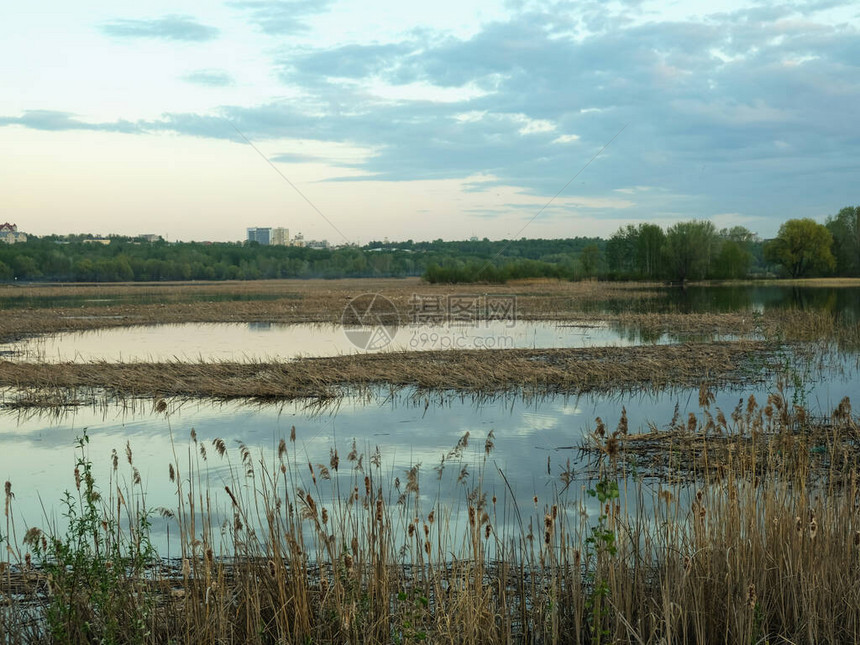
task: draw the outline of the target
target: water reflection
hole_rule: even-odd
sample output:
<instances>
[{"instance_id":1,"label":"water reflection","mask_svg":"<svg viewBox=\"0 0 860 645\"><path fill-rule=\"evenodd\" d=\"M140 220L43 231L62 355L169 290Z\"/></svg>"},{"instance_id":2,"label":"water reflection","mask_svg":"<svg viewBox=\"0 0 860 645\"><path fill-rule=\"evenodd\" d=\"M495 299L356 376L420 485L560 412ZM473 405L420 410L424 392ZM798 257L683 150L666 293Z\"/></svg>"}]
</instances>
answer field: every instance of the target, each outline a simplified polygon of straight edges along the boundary
<instances>
[{"instance_id":1,"label":"water reflection","mask_svg":"<svg viewBox=\"0 0 860 645\"><path fill-rule=\"evenodd\" d=\"M745 311L762 313L768 311L787 309L798 309L806 311L820 311L840 316L846 323L857 323L860 319L860 287L855 286L837 287L826 287L783 285L759 285L753 284L702 286L668 287L661 290L662 298L630 298L583 304L584 311L605 313L719 313Z\"/></svg>"},{"instance_id":2,"label":"water reflection","mask_svg":"<svg viewBox=\"0 0 860 645\"><path fill-rule=\"evenodd\" d=\"M185 323L111 328L34 337L15 343L0 345L0 351L16 360L46 362L235 360L268 360L291 359L301 356L334 356L361 352L341 326L325 324L215 323ZM382 351L427 351L457 349L510 349L625 346L670 343L674 337L666 333L642 334L630 329L620 331L601 324L576 325L547 322L519 321L513 325L504 321L482 321L468 326L449 326L411 325L399 328L391 341Z\"/></svg>"},{"instance_id":3,"label":"water reflection","mask_svg":"<svg viewBox=\"0 0 860 645\"><path fill-rule=\"evenodd\" d=\"M247 447L255 464L266 464L274 472L279 441L288 440L295 425L296 441L289 446L297 464L328 464L334 448L343 458L341 471L324 490L333 491L340 476L345 486L355 470L344 458L355 447L365 455L365 467L378 448L381 474L387 486L416 464L421 464L422 491L421 504L460 513L463 494L462 470L471 484L479 477L487 494L513 498L521 505L548 503L560 488L560 474L572 468L575 477L569 493L573 504L585 503L581 488L590 475L577 450L599 415L612 430L625 407L631 432L668 424L677 406L682 415L698 411L698 391L685 389L655 394L609 394L527 400L512 396L480 400L465 396L431 400L421 396L393 396L381 389L371 396L342 398L335 408L310 407L299 401L272 406L227 405L202 402L172 402L165 413L154 412L151 405L135 409L119 406L74 409L64 416L4 414L0 419L0 477L13 483L17 524L22 527L62 521L59 502L63 491L74 487L75 441L85 430L90 438L89 453L97 480L103 487L110 480L112 449L122 455L127 444L133 455L133 466L141 474L149 507L176 507L176 485L168 478L168 464L175 458L184 474L193 465L202 470L215 499L226 505L223 489L241 469L240 445ZM785 390L787 400L805 403L814 411L831 411L841 398L856 392L856 378L825 379ZM713 405L729 412L752 393L762 402L775 387L773 383L752 389L726 389L718 391ZM167 520L156 517L153 524L158 547L167 550ZM212 446L215 439L223 439L228 448L227 458L218 458ZM311 488L310 471L304 466L295 475L303 486ZM468 432L469 440L455 460L449 455ZM492 431L495 447L487 455L484 444ZM208 460L201 460L198 443L208 448ZM444 464L442 477L434 470ZM193 428L196 442L189 439Z\"/></svg>"}]
</instances>

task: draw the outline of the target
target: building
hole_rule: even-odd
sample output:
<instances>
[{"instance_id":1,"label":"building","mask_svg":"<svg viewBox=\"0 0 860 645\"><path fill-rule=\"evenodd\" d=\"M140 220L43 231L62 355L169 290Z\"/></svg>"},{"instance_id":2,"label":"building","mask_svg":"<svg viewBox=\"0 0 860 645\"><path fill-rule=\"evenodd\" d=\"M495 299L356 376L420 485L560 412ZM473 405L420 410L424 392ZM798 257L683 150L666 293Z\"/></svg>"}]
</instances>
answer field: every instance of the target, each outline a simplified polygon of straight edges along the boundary
<instances>
[{"instance_id":1,"label":"building","mask_svg":"<svg viewBox=\"0 0 860 645\"><path fill-rule=\"evenodd\" d=\"M271 245L290 246L290 240L289 229L281 227L277 227L272 230L272 234Z\"/></svg>"},{"instance_id":2,"label":"building","mask_svg":"<svg viewBox=\"0 0 860 645\"><path fill-rule=\"evenodd\" d=\"M305 242L305 246L308 248L317 249L329 249L329 244L327 240L310 240Z\"/></svg>"},{"instance_id":3,"label":"building","mask_svg":"<svg viewBox=\"0 0 860 645\"><path fill-rule=\"evenodd\" d=\"M247 242L256 242L262 245L268 245L272 244L272 231L271 227L253 227L247 229Z\"/></svg>"},{"instance_id":4,"label":"building","mask_svg":"<svg viewBox=\"0 0 860 645\"><path fill-rule=\"evenodd\" d=\"M82 243L89 244L94 244L109 245L112 241L108 238L93 238L89 239L84 239Z\"/></svg>"},{"instance_id":5,"label":"building","mask_svg":"<svg viewBox=\"0 0 860 645\"><path fill-rule=\"evenodd\" d=\"M21 242L26 242L27 238L26 234L17 230L17 225L6 222L7 223L0 224L0 241L11 244Z\"/></svg>"},{"instance_id":6,"label":"building","mask_svg":"<svg viewBox=\"0 0 860 645\"><path fill-rule=\"evenodd\" d=\"M305 242L304 237L302 233L298 233L292 241L291 246L301 247L305 247Z\"/></svg>"},{"instance_id":7,"label":"building","mask_svg":"<svg viewBox=\"0 0 860 645\"><path fill-rule=\"evenodd\" d=\"M162 241L162 236L157 234L142 234L138 236L140 240L151 243Z\"/></svg>"}]
</instances>

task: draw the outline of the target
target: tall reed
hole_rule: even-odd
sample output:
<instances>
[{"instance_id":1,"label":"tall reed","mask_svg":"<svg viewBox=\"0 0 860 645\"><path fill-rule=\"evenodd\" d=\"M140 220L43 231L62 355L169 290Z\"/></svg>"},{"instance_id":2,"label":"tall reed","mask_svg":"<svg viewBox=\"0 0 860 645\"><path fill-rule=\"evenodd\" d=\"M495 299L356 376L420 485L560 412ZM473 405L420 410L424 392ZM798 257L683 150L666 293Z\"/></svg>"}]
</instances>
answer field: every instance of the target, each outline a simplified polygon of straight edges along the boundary
<instances>
[{"instance_id":1,"label":"tall reed","mask_svg":"<svg viewBox=\"0 0 860 645\"><path fill-rule=\"evenodd\" d=\"M177 488L173 508L150 509L128 445L125 460L113 453L112 475L101 490L95 480L85 438L81 441L74 492L66 498L70 526L29 530L20 544L8 542L0 612L0 640L7 642L389 643L622 642L856 642L860 637L860 522L857 471L860 433L847 399L824 420L776 395L762 405L751 398L729 414L712 408L712 397L703 389L699 414L645 434L671 454L651 472L646 461L658 452L642 450L622 411L614 431L598 419L590 435L589 464L564 464L546 494L524 497L496 465L492 432L478 445L467 433L434 468L416 462L400 468L386 466L380 450L332 446L328 455L311 457L297 446L295 429L268 455L242 443L231 449L221 438L204 444L193 431L186 445L178 445L164 473ZM173 560L152 552L157 525L169 531ZM7 487L7 517L13 517L15 501Z\"/></svg>"}]
</instances>

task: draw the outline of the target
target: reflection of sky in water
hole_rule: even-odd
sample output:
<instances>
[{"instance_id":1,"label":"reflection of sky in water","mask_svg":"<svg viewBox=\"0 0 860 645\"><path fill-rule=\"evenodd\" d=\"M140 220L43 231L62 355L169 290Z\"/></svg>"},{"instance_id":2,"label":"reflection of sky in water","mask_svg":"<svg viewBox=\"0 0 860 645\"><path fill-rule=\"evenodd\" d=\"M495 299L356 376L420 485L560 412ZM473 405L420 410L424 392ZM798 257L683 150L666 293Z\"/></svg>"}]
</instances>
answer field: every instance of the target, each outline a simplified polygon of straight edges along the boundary
<instances>
[{"instance_id":1,"label":"reflection of sky in water","mask_svg":"<svg viewBox=\"0 0 860 645\"><path fill-rule=\"evenodd\" d=\"M112 448L119 454L121 476L131 478L125 458L125 445L128 440L147 492L149 507L176 507L175 489L167 477L172 454L171 432L181 472L186 473L189 458L197 459L188 437L193 427L208 452L208 477L221 511L227 508L223 486L230 481L228 463L217 456L211 441L219 437L226 441L233 468L240 472L239 441L249 446L256 463L263 458L272 472L279 439L289 439L291 425L296 425L296 459L300 466L297 473L306 488L312 488L306 462L329 464L329 449L336 445L340 458L340 480L351 477L352 465L345 460L354 438L368 470L370 455L378 445L382 458L383 486L387 489L396 476L406 481L405 469L420 461L423 511L438 501L439 512L451 512L453 522L463 522L465 494L455 480L462 464L470 470L469 485L474 485L484 458L484 442L492 429L496 444L486 463L484 484L488 497L509 498L509 492L495 469L503 470L519 507L542 515L543 506L561 486L559 475L569 458L580 478L565 494L571 505L566 511L573 521L583 500L584 465L575 462L585 432L593 428L595 417L601 416L610 430L614 429L625 406L631 430L645 429L650 421L661 427L669 423L677 402L681 413L698 412L698 390L681 390L670 393L590 395L576 398L550 397L538 400L504 397L479 403L468 397L431 398L425 408L425 398L388 397L381 391L376 398L345 398L334 408L313 411L304 403L294 402L276 406L255 407L191 402L172 406L168 417L145 411L130 412L117 408L75 410L65 417L3 415L0 420L0 477L12 482L19 526L45 525L42 507L59 522L61 491L73 488L74 442L85 428L91 438L89 450L98 484L107 486ZM831 375L807 386L802 395L813 412L832 410L842 397L856 393L856 370L847 374ZM741 398L753 393L762 404L767 398L768 386L716 392L716 404L728 415ZM471 440L461 462L448 462L440 483L433 469L467 431ZM159 518L154 523L156 540L163 546L164 521ZM334 484L320 482L323 493ZM531 500L536 494L540 499L538 509ZM794 391L785 392L791 402ZM351 484L342 480L343 491Z\"/></svg>"},{"instance_id":2,"label":"reflection of sky in water","mask_svg":"<svg viewBox=\"0 0 860 645\"><path fill-rule=\"evenodd\" d=\"M64 361L88 362L102 360L114 361L213 360L254 360L294 358L298 356L331 356L358 352L341 326L317 324L223 323L187 323L113 328L36 337L14 344L0 345L0 353L17 351L16 360L59 362ZM385 350L414 350L544 348L622 346L671 342L667 334L644 339L636 331L622 333L601 325L572 325L553 322L535 322L519 321L514 324L501 321L478 323L466 326L401 326Z\"/></svg>"}]
</instances>

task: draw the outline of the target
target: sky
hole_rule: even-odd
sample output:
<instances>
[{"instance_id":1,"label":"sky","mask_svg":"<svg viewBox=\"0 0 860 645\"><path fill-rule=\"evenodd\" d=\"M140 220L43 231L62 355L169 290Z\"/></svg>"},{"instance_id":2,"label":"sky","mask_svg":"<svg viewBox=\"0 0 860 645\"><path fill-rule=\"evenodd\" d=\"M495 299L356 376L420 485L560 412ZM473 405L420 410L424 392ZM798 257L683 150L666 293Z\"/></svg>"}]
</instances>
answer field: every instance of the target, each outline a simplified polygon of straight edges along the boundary
<instances>
[{"instance_id":1,"label":"sky","mask_svg":"<svg viewBox=\"0 0 860 645\"><path fill-rule=\"evenodd\" d=\"M809 216L819 221L860 200L860 5L851 1L741 2L722 0L563 2L444 0L415 4L398 0L264 0L198 1L33 0L0 5L0 216L28 233L160 234L171 240L239 241L250 226L283 226L310 239L365 243L376 240L607 236L625 224L711 219L719 228L740 225L771 238L785 219Z\"/></svg>"}]
</instances>

